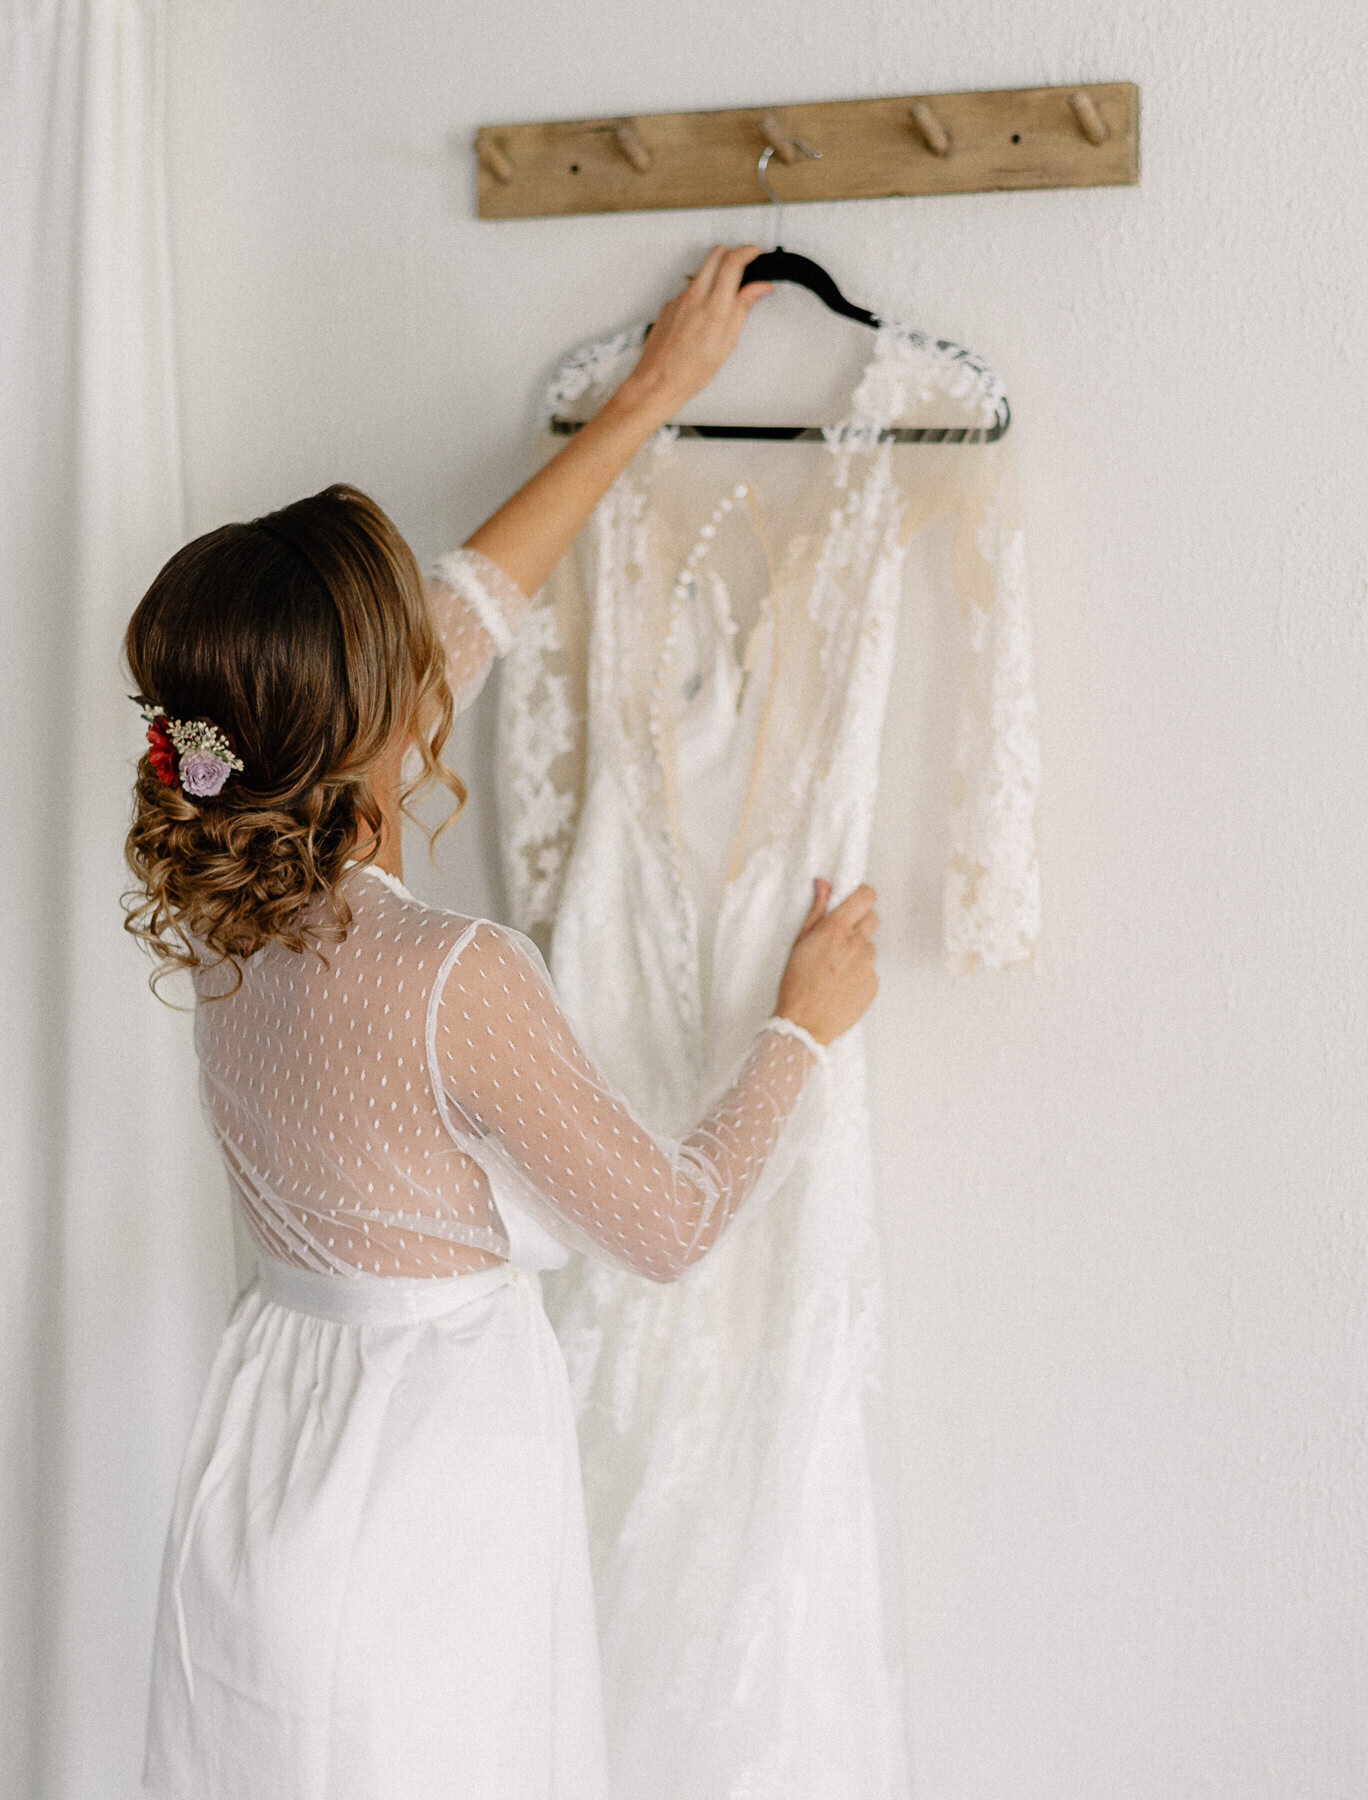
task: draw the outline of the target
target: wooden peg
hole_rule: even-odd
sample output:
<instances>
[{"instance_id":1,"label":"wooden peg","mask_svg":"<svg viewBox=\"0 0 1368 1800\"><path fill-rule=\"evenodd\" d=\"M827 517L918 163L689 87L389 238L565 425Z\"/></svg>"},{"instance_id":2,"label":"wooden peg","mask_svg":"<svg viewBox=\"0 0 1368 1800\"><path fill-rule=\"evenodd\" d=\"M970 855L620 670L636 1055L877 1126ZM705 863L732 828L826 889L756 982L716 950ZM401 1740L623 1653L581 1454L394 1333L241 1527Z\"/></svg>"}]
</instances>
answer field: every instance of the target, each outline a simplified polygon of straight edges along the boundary
<instances>
[{"instance_id":1,"label":"wooden peg","mask_svg":"<svg viewBox=\"0 0 1368 1800\"><path fill-rule=\"evenodd\" d=\"M477 152L480 163L495 180L506 185L512 183L515 172L515 165L500 139L482 132L477 134L476 143Z\"/></svg>"},{"instance_id":2,"label":"wooden peg","mask_svg":"<svg viewBox=\"0 0 1368 1800\"><path fill-rule=\"evenodd\" d=\"M910 108L910 115L927 149L938 157L947 157L951 141L945 128L928 102L919 101Z\"/></svg>"},{"instance_id":3,"label":"wooden peg","mask_svg":"<svg viewBox=\"0 0 1368 1800\"><path fill-rule=\"evenodd\" d=\"M759 129L765 141L784 164L793 165L798 161L801 154L800 148L774 113L767 113L759 120Z\"/></svg>"},{"instance_id":4,"label":"wooden peg","mask_svg":"<svg viewBox=\"0 0 1368 1800\"><path fill-rule=\"evenodd\" d=\"M625 158L639 173L646 173L651 169L653 160L651 152L631 123L626 121L613 126L612 132L615 142Z\"/></svg>"},{"instance_id":5,"label":"wooden peg","mask_svg":"<svg viewBox=\"0 0 1368 1800\"><path fill-rule=\"evenodd\" d=\"M1109 136L1108 127L1100 115L1090 95L1084 91L1076 91L1069 96L1069 104L1083 135L1094 145L1101 145Z\"/></svg>"}]
</instances>

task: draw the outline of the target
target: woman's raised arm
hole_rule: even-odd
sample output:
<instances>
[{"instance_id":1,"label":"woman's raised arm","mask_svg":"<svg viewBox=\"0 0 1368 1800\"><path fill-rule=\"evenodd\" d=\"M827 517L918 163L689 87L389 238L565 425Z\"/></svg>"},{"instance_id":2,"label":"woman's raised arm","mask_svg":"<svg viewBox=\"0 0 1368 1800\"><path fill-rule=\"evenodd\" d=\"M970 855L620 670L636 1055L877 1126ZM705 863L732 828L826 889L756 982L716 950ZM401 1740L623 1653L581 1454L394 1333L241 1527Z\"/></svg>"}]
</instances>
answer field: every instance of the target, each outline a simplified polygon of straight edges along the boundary
<instances>
[{"instance_id":1,"label":"woman's raised arm","mask_svg":"<svg viewBox=\"0 0 1368 1800\"><path fill-rule=\"evenodd\" d=\"M759 247L715 245L685 289L664 306L651 328L636 366L610 398L573 438L467 539L467 546L494 561L526 595L536 591L566 552L605 492L649 436L714 376L736 344L752 304L773 290L770 283L740 284L745 268Z\"/></svg>"},{"instance_id":2,"label":"woman's raised arm","mask_svg":"<svg viewBox=\"0 0 1368 1800\"><path fill-rule=\"evenodd\" d=\"M737 341L750 307L773 287L765 283L739 284L756 246L714 246L686 289L665 305L652 326L636 365L607 402L553 458L473 533L464 546L436 563L429 589L434 618L447 658L449 679L458 711L476 697L496 656L509 649L518 622L539 587L571 545L604 493L648 437L715 374Z\"/></svg>"}]
</instances>

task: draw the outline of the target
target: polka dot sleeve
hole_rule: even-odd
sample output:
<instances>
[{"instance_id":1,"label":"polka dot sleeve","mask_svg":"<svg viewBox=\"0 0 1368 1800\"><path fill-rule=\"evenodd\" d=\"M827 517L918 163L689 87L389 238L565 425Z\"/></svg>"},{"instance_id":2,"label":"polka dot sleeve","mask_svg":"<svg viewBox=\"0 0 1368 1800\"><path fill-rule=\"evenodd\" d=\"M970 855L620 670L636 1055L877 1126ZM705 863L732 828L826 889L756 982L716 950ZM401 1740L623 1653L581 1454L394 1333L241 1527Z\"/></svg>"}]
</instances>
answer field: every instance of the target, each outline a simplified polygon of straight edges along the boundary
<instances>
[{"instance_id":1,"label":"polka dot sleeve","mask_svg":"<svg viewBox=\"0 0 1368 1800\"><path fill-rule=\"evenodd\" d=\"M487 1168L497 1195L500 1175L510 1177L555 1215L564 1242L604 1255L657 1281L672 1281L715 1244L741 1205L779 1182L797 1150L818 1128L822 1059L795 1034L765 1026L728 1086L691 1132L677 1142L650 1132L596 1070L561 1012L538 952L521 935L481 921L452 950L431 996L429 1030L429 1068L450 1130L461 1148Z\"/></svg>"}]
</instances>

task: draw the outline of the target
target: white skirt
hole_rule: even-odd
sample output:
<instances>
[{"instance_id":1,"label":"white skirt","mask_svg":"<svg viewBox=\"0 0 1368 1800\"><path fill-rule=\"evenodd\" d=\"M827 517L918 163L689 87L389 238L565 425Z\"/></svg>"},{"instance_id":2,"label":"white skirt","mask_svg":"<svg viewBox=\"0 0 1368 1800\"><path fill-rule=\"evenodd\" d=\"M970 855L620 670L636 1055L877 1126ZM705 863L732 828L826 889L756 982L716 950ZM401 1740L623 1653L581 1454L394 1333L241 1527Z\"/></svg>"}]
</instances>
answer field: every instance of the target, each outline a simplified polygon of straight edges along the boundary
<instances>
[{"instance_id":1,"label":"white skirt","mask_svg":"<svg viewBox=\"0 0 1368 1800\"><path fill-rule=\"evenodd\" d=\"M156 1630L145 1780L155 1794L183 1800L600 1800L606 1793L600 1679L579 1464L564 1364L542 1307L538 1277L513 1265L439 1280L318 1276L270 1261L239 1298L218 1351L181 1474L163 1571Z\"/></svg>"}]
</instances>

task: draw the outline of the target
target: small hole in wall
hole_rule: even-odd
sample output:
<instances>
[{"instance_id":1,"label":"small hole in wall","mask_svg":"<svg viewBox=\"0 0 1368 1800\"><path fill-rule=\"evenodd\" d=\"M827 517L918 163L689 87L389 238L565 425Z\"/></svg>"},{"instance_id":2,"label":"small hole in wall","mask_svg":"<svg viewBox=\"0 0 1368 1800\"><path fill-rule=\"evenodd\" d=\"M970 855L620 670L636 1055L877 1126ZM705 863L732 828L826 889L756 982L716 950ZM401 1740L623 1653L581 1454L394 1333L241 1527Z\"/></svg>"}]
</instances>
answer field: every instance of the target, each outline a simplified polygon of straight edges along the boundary
<instances>
[{"instance_id":1,"label":"small hole in wall","mask_svg":"<svg viewBox=\"0 0 1368 1800\"><path fill-rule=\"evenodd\" d=\"M576 173L580 172L580 164L572 164L570 167L570 173Z\"/></svg>"},{"instance_id":2,"label":"small hole in wall","mask_svg":"<svg viewBox=\"0 0 1368 1800\"><path fill-rule=\"evenodd\" d=\"M1014 133L1011 138L1012 144L1019 144L1021 140L1021 137L1019 133Z\"/></svg>"}]
</instances>

